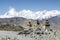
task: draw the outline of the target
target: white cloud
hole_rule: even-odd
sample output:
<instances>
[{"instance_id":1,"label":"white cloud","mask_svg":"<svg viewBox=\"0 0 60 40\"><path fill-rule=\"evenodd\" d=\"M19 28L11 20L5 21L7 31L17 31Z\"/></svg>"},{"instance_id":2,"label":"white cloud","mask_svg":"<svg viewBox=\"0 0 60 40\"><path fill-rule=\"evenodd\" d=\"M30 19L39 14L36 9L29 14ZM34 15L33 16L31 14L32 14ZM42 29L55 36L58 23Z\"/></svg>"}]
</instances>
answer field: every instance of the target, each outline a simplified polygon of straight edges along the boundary
<instances>
[{"instance_id":1,"label":"white cloud","mask_svg":"<svg viewBox=\"0 0 60 40\"><path fill-rule=\"evenodd\" d=\"M4 15L0 15L0 18L5 18L18 17L23 17L29 19L44 19L49 18L60 15L60 11L56 10L46 11L48 10L34 12L30 10L27 10L17 11L13 8L9 9Z\"/></svg>"}]
</instances>

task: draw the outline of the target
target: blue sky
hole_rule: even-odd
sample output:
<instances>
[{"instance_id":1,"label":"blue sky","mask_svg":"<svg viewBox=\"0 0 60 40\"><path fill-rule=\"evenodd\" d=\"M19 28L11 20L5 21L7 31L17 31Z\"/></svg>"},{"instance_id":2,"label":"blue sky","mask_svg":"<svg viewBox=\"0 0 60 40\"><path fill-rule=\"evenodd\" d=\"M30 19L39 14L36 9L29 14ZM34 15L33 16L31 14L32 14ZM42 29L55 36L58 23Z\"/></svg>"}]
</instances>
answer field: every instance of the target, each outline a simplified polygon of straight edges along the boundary
<instances>
[{"instance_id":1,"label":"blue sky","mask_svg":"<svg viewBox=\"0 0 60 40\"><path fill-rule=\"evenodd\" d=\"M0 0L0 14L4 14L5 12L9 10L10 6L11 7L16 9L16 11L24 10L23 9L35 11L46 10L60 10L60 0Z\"/></svg>"}]
</instances>

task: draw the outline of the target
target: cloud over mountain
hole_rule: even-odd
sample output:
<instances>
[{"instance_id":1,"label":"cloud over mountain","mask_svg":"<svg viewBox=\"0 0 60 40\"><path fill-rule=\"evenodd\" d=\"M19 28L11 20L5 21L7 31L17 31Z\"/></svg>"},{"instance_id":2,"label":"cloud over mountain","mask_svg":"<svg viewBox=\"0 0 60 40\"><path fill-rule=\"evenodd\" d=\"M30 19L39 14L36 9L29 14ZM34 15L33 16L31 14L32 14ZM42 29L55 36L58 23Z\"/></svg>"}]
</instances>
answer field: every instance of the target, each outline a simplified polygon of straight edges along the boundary
<instances>
[{"instance_id":1,"label":"cloud over mountain","mask_svg":"<svg viewBox=\"0 0 60 40\"><path fill-rule=\"evenodd\" d=\"M56 10L52 10L48 11L47 10L39 11L33 12L35 11L27 10L17 11L13 8L9 9L4 15L0 15L0 18L5 18L18 17L23 17L29 19L45 19L49 18L60 15L60 11Z\"/></svg>"}]
</instances>

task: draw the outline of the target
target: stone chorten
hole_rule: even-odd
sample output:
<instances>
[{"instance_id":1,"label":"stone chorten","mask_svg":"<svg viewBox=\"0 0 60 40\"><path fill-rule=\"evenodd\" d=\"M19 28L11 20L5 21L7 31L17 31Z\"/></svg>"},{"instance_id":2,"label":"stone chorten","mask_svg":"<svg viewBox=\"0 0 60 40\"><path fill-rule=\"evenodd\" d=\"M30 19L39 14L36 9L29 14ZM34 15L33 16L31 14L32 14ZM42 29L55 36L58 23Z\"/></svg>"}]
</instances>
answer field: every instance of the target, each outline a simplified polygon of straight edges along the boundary
<instances>
[{"instance_id":1,"label":"stone chorten","mask_svg":"<svg viewBox=\"0 0 60 40\"><path fill-rule=\"evenodd\" d=\"M50 30L50 24L48 20L45 20L44 22L44 26L42 28L45 30Z\"/></svg>"},{"instance_id":2,"label":"stone chorten","mask_svg":"<svg viewBox=\"0 0 60 40\"><path fill-rule=\"evenodd\" d=\"M41 26L39 26L40 24L38 20L36 21L33 22L33 23L29 21L27 27L28 25L29 29L35 29L35 30Z\"/></svg>"},{"instance_id":3,"label":"stone chorten","mask_svg":"<svg viewBox=\"0 0 60 40\"><path fill-rule=\"evenodd\" d=\"M48 20L45 20L45 29L50 30L50 25Z\"/></svg>"}]
</instances>

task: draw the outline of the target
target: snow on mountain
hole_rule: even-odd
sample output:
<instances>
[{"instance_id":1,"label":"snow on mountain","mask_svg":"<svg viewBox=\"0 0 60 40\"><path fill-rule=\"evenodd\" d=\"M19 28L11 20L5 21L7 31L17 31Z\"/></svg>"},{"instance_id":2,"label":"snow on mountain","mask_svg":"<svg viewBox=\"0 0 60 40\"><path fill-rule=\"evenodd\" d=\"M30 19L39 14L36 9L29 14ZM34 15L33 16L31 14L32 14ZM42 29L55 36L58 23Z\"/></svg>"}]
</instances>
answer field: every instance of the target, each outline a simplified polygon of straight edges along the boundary
<instances>
[{"instance_id":1,"label":"snow on mountain","mask_svg":"<svg viewBox=\"0 0 60 40\"><path fill-rule=\"evenodd\" d=\"M35 11L27 10L17 11L13 8L9 9L4 15L0 15L0 18L5 18L18 17L23 17L29 19L45 19L49 18L60 15L60 11L58 10L54 10L46 11L48 10L39 11L33 12Z\"/></svg>"}]
</instances>

